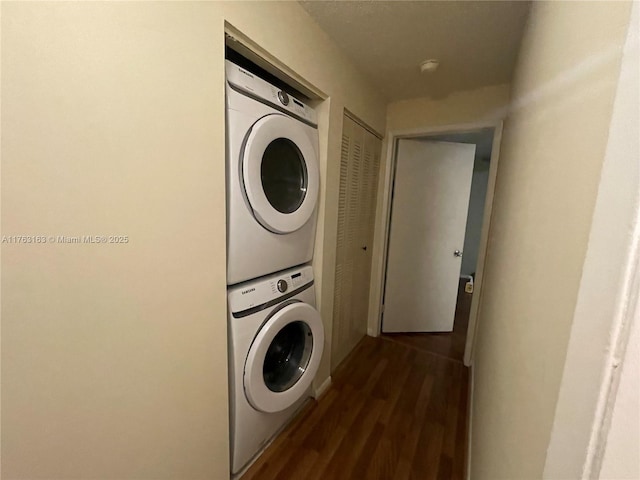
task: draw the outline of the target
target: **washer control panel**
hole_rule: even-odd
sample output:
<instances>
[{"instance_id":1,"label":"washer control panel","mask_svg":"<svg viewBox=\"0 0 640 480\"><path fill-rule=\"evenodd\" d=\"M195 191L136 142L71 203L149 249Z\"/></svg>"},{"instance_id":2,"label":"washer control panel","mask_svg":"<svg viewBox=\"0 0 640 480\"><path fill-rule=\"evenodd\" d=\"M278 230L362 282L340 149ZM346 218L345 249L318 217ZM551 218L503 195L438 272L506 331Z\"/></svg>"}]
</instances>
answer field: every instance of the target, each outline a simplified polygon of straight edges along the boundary
<instances>
[{"instance_id":1,"label":"washer control panel","mask_svg":"<svg viewBox=\"0 0 640 480\"><path fill-rule=\"evenodd\" d=\"M226 74L229 85L233 88L264 103L270 104L285 112L297 117L315 126L317 125L317 118L315 110L298 99L276 87L243 68L227 60L226 61Z\"/></svg>"},{"instance_id":2,"label":"washer control panel","mask_svg":"<svg viewBox=\"0 0 640 480\"><path fill-rule=\"evenodd\" d=\"M256 280L245 282L229 288L228 293L229 308L232 313L239 312L276 300L284 296L289 295L296 290L309 284L313 281L313 274L311 266L304 266L275 274Z\"/></svg>"}]
</instances>

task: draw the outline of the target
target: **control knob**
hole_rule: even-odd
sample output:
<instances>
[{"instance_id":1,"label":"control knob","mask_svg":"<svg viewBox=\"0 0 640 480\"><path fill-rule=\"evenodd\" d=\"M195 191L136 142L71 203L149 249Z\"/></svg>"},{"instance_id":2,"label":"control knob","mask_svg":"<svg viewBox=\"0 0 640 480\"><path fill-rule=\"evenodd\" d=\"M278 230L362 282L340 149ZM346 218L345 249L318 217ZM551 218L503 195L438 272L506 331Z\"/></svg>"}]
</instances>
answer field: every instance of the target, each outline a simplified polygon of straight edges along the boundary
<instances>
[{"instance_id":1,"label":"control knob","mask_svg":"<svg viewBox=\"0 0 640 480\"><path fill-rule=\"evenodd\" d=\"M280 102L285 106L287 106L289 103L289 97L286 92L282 91L279 91L277 95Z\"/></svg>"},{"instance_id":2,"label":"control knob","mask_svg":"<svg viewBox=\"0 0 640 480\"><path fill-rule=\"evenodd\" d=\"M278 280L277 284L277 288L279 292L283 293L287 291L288 287L288 285L286 281L281 279L282 280Z\"/></svg>"}]
</instances>

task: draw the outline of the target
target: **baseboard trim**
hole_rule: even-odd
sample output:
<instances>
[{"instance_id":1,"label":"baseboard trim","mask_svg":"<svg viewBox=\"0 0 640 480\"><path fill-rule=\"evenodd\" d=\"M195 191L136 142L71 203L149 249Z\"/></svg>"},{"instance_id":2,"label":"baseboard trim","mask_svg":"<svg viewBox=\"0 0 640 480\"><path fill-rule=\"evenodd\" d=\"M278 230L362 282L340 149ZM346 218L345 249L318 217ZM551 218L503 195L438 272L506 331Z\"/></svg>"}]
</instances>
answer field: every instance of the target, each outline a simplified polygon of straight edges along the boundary
<instances>
[{"instance_id":1,"label":"baseboard trim","mask_svg":"<svg viewBox=\"0 0 640 480\"><path fill-rule=\"evenodd\" d=\"M332 379L330 375L320 386L316 388L314 392L313 397L317 400L328 390L332 383Z\"/></svg>"},{"instance_id":2,"label":"baseboard trim","mask_svg":"<svg viewBox=\"0 0 640 480\"><path fill-rule=\"evenodd\" d=\"M473 363L468 367L470 371L469 374L470 380L468 400L468 418L467 437L466 468L466 472L465 477L467 480L471 480L471 455L472 435L473 415L474 383L474 372Z\"/></svg>"}]
</instances>

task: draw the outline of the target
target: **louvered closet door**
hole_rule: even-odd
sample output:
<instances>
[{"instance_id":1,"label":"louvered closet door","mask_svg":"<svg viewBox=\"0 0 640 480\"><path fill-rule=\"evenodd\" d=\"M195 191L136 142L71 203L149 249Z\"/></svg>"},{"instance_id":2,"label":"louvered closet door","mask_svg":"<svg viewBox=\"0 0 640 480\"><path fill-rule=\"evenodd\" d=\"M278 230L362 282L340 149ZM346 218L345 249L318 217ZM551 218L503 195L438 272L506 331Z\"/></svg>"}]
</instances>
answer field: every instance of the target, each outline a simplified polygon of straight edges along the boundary
<instances>
[{"instance_id":1,"label":"louvered closet door","mask_svg":"<svg viewBox=\"0 0 640 480\"><path fill-rule=\"evenodd\" d=\"M343 128L340 175L336 270L332 351L332 370L340 363L366 333L371 265L371 250L373 237L378 174L381 143L379 139L345 114Z\"/></svg>"},{"instance_id":2,"label":"louvered closet door","mask_svg":"<svg viewBox=\"0 0 640 480\"><path fill-rule=\"evenodd\" d=\"M371 256L373 241L379 160L381 141L371 133L365 130L359 197L358 220L358 241L353 252L356 258L356 267L354 272L353 283L358 286L354 301L354 309L352 313L353 325L354 330L357 334L356 342L366 334L367 328L371 267Z\"/></svg>"}]
</instances>

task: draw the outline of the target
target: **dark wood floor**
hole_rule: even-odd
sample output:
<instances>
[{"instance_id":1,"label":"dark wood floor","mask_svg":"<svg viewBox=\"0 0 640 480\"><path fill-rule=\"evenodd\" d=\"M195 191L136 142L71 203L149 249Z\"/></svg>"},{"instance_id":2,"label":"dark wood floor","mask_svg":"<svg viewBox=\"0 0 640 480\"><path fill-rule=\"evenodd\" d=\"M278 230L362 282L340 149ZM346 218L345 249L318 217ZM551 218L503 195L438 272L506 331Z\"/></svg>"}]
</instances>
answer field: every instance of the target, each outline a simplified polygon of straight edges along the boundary
<instances>
[{"instance_id":1,"label":"dark wood floor","mask_svg":"<svg viewBox=\"0 0 640 480\"><path fill-rule=\"evenodd\" d=\"M451 359L462 362L464 354L469 318L470 307L472 295L465 293L464 288L465 280L461 280L459 285L453 332L449 333L394 333L382 334L385 338L410 346L431 352L445 357Z\"/></svg>"},{"instance_id":2,"label":"dark wood floor","mask_svg":"<svg viewBox=\"0 0 640 480\"><path fill-rule=\"evenodd\" d=\"M468 371L459 360L448 358L460 349L458 343L451 340L449 351L441 350L439 342L423 341L408 335L406 340L399 336L395 338L382 337L378 338L365 337L333 374L333 384L320 400L307 406L294 422L284 431L245 474L241 480L301 480L450 479L464 479L467 427ZM426 348L437 343L438 352L432 353Z\"/></svg>"}]
</instances>

